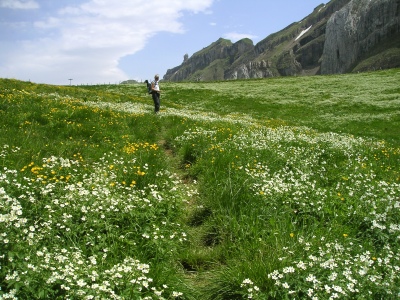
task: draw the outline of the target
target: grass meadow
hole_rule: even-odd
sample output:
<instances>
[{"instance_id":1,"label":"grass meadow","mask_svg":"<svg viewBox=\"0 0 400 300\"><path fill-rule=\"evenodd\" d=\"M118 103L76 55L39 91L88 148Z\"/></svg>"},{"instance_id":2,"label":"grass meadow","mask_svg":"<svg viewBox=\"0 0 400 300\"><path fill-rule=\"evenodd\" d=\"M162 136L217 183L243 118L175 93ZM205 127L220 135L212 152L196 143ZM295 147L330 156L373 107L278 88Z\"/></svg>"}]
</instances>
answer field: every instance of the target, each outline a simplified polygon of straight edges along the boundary
<instances>
[{"instance_id":1,"label":"grass meadow","mask_svg":"<svg viewBox=\"0 0 400 300\"><path fill-rule=\"evenodd\" d=\"M156 115L145 85L53 86L0 78L0 299L331 299L399 299L400 289L400 69L383 71L330 76L288 77L255 80L187 83L162 83L161 112Z\"/></svg>"}]
</instances>

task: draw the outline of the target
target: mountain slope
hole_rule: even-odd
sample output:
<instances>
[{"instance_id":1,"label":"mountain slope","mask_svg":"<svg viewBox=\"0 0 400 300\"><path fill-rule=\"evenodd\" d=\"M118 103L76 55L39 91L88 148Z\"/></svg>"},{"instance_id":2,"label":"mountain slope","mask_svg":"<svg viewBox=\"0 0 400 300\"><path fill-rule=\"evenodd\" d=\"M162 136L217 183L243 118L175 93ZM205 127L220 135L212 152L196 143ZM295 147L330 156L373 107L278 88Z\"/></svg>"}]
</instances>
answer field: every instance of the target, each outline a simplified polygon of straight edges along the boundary
<instances>
[{"instance_id":1,"label":"mountain slope","mask_svg":"<svg viewBox=\"0 0 400 300\"><path fill-rule=\"evenodd\" d=\"M400 0L331 0L327 5L322 4L315 8L312 13L299 22L295 22L278 32L270 35L255 45L247 38L234 43L222 38L194 54L191 58L186 57L183 63L179 66L169 70L164 76L164 80L176 81L191 80L223 80L234 79L263 78L277 76L290 76L341 73L373 69L398 67L400 60ZM337 51L338 47L342 53L338 59Z\"/></svg>"}]
</instances>

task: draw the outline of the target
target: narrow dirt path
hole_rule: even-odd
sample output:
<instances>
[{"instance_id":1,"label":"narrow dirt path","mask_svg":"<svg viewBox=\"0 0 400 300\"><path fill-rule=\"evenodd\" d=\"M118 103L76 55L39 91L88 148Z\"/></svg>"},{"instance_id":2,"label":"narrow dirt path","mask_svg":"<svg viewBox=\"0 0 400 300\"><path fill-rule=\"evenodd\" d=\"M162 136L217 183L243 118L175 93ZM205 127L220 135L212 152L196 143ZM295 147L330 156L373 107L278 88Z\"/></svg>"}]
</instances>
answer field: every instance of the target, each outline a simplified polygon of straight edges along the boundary
<instances>
[{"instance_id":1,"label":"narrow dirt path","mask_svg":"<svg viewBox=\"0 0 400 300\"><path fill-rule=\"evenodd\" d=\"M202 227L197 225L192 224L196 218L195 214L197 210L198 200L199 195L197 189L197 182L192 178L180 159L169 146L163 135L163 130L161 130L157 143L164 151L167 161L168 159L169 170L179 178L179 183L177 189L181 192L187 194L187 199L185 207L185 214L183 217L185 224L189 228L187 233L190 244L187 249L188 253L188 258L181 257L181 265L184 272L184 276L189 286L198 292L204 289L207 285L209 283L210 273L209 267L203 267L210 262L204 262L204 257L210 257L213 250L212 247L204 245L203 238L204 233Z\"/></svg>"}]
</instances>

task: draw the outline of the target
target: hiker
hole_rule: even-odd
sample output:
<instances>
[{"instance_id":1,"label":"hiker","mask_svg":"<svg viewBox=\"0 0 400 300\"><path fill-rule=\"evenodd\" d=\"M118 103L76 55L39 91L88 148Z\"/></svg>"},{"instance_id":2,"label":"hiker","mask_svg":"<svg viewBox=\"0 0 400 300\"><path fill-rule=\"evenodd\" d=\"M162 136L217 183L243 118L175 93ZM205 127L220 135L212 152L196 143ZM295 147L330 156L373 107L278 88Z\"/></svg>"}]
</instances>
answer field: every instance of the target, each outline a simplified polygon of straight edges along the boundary
<instances>
[{"instance_id":1,"label":"hiker","mask_svg":"<svg viewBox=\"0 0 400 300\"><path fill-rule=\"evenodd\" d=\"M152 97L154 102L154 112L157 113L159 112L160 106L160 91L161 93L159 86L159 76L157 73L154 78L154 81L151 82Z\"/></svg>"}]
</instances>

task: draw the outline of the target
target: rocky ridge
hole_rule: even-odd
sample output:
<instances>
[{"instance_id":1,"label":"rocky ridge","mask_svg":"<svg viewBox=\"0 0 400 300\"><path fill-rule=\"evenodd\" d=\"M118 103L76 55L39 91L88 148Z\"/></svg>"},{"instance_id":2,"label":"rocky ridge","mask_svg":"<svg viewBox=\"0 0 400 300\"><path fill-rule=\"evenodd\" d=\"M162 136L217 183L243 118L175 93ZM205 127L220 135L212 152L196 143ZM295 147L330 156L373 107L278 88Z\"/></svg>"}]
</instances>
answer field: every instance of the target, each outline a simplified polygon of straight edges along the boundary
<instances>
[{"instance_id":1,"label":"rocky ridge","mask_svg":"<svg viewBox=\"0 0 400 300\"><path fill-rule=\"evenodd\" d=\"M332 0L328 3L320 5L309 15L302 20L291 24L278 32L270 35L255 45L250 39L244 39L235 43L221 38L207 47L195 53L190 58L186 54L181 65L167 71L162 79L172 81L182 81L186 80L199 81L223 80L306 75L343 73L355 71L363 71L380 68L387 68L400 67L400 0Z\"/></svg>"}]
</instances>

